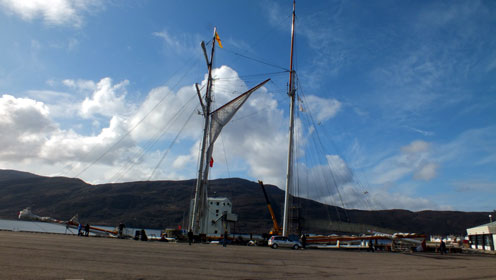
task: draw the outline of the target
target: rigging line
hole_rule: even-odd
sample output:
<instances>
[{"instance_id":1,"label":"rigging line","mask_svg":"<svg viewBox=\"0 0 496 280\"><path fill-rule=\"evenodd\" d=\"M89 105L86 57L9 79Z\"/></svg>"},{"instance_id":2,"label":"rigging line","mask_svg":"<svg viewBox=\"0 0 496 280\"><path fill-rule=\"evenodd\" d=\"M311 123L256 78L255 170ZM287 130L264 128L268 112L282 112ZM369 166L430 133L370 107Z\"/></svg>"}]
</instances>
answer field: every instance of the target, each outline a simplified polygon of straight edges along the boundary
<instances>
[{"instance_id":1,"label":"rigging line","mask_svg":"<svg viewBox=\"0 0 496 280\"><path fill-rule=\"evenodd\" d=\"M327 166L328 164L330 171L331 169L331 173L330 173L337 192L342 205L345 211L345 213L348 223L349 221L349 217L347 212L346 207L342 198L342 196L338 186L337 183L336 179L329 162L327 162ZM324 147L320 136L319 131L316 126L315 123L313 116L309 108L305 106L307 108L308 112L309 119L310 119L312 124L315 128L314 132L319 143L322 148Z\"/></svg>"},{"instance_id":2,"label":"rigging line","mask_svg":"<svg viewBox=\"0 0 496 280\"><path fill-rule=\"evenodd\" d=\"M228 162L227 157L227 155L224 142L222 135L219 135L222 144L224 155L224 157L226 165L227 172L228 174L228 178L231 178L231 176ZM233 187L230 183L229 185L229 191L231 199L233 198Z\"/></svg>"},{"instance_id":3,"label":"rigging line","mask_svg":"<svg viewBox=\"0 0 496 280\"><path fill-rule=\"evenodd\" d=\"M106 155L119 144L133 132L151 113L166 99L167 95L164 95L158 103L140 120L129 130L117 141L112 145L103 153L97 158L85 167L85 168L75 175L75 177L79 177L80 175L86 171L105 156ZM188 71L181 77L174 87L172 87L173 89L181 82L192 69L192 67L190 67Z\"/></svg>"},{"instance_id":4,"label":"rigging line","mask_svg":"<svg viewBox=\"0 0 496 280\"><path fill-rule=\"evenodd\" d=\"M352 188L352 189L355 193L356 194L363 193L363 191L365 189L359 178L357 177L358 175L354 168L350 166L347 163L348 168L349 168L353 175L353 181L359 186L364 189L360 191L355 188ZM357 199L364 201L368 206L370 209L370 201L365 197L364 199L363 195L357 196ZM336 150L338 150L334 142L330 137L326 137L330 139L333 146ZM345 157L344 155L341 155L345 161L346 162L348 162ZM324 131L325 132L326 132L325 128Z\"/></svg>"},{"instance_id":5,"label":"rigging line","mask_svg":"<svg viewBox=\"0 0 496 280\"><path fill-rule=\"evenodd\" d=\"M263 76L272 75L280 75L289 73L288 69L287 71L286 69L285 71L271 72L262 73L258 74L241 75L239 75L240 78L253 77Z\"/></svg>"},{"instance_id":6,"label":"rigging line","mask_svg":"<svg viewBox=\"0 0 496 280\"><path fill-rule=\"evenodd\" d=\"M126 173L137 164L144 157L145 153L151 150L151 149L169 129L175 121L183 111L187 105L189 105L196 96L197 95L193 95L190 99L182 105L180 109L176 112L172 118L167 124L167 126L165 126L157 133L155 135L152 139L152 141L148 143L144 149L142 150L137 158L138 160L127 165L121 168L116 174L113 178L113 180L120 180L124 175ZM193 113L196 109L196 106L193 110Z\"/></svg>"},{"instance_id":7,"label":"rigging line","mask_svg":"<svg viewBox=\"0 0 496 280\"><path fill-rule=\"evenodd\" d=\"M301 223L300 225L301 219L301 212L300 214L301 206L301 195L300 190L301 186L300 181L300 172L299 168L296 168L295 185L294 183L296 196L295 197L296 203L294 203L296 206L295 212L296 226L296 230L300 235L301 227ZM300 144L299 137L295 137L295 150L293 154L295 155L295 166L298 167L298 162L296 159L296 147L299 147ZM300 135L302 133L301 132L297 126L296 131L296 135Z\"/></svg>"},{"instance_id":8,"label":"rigging line","mask_svg":"<svg viewBox=\"0 0 496 280\"><path fill-rule=\"evenodd\" d=\"M314 144L310 146L310 151L309 156L313 157L315 162L320 163L319 161L320 155L323 153L318 151L318 146L316 142L314 137L310 137L311 142L309 142ZM320 177L322 183L326 186L330 186L331 185L328 180L326 176L321 172L317 173L321 178ZM341 221L341 216L339 212L337 207L334 205L329 205L335 209L338 220ZM328 188L326 188L327 192L327 197L332 200L332 203L335 204L334 200L333 200L333 196ZM323 189L318 188L317 191L321 197L325 197L326 194L325 194ZM326 207L326 211L328 216L329 221L331 221L332 220L329 207ZM310 123L309 122L308 118L303 118L303 122L304 121L308 124Z\"/></svg>"},{"instance_id":9,"label":"rigging line","mask_svg":"<svg viewBox=\"0 0 496 280\"><path fill-rule=\"evenodd\" d=\"M321 162L317 159L321 158L321 157L317 155L327 154L326 153L323 149L323 145L321 144L319 145L316 140L316 137L310 137L312 141L313 145L309 146L313 149L316 160L317 158L316 162ZM303 118L303 120L307 123L309 127L314 127L314 132L315 130L315 125L311 125L312 120L312 116L310 112L307 118ZM330 182L328 181L328 177L321 173L321 178L323 183L327 186L331 186ZM341 216L339 212L337 207L334 205L335 210L336 210L337 217L341 222ZM339 190L336 183L336 180L332 180L334 181L334 187L339 194ZM332 199L333 195L331 193L329 189L327 189L329 198ZM333 177L334 175L332 168L329 167L331 176ZM329 161L325 160L326 164L327 166L328 162ZM313 136L313 132L312 135Z\"/></svg>"},{"instance_id":10,"label":"rigging line","mask_svg":"<svg viewBox=\"0 0 496 280\"><path fill-rule=\"evenodd\" d=\"M236 80L242 78L262 77L264 77L268 75L280 75L288 73L290 71L279 71L277 72L270 72L255 74L239 75L236 77L217 78L214 80Z\"/></svg>"},{"instance_id":11,"label":"rigging line","mask_svg":"<svg viewBox=\"0 0 496 280\"><path fill-rule=\"evenodd\" d=\"M224 50L227 52L229 52L233 54L244 58L250 60L263 64L269 66L276 68L281 69L288 72L290 71L286 68L281 66L266 62L260 59L250 57L246 55L243 55L243 54L228 50Z\"/></svg>"},{"instance_id":12,"label":"rigging line","mask_svg":"<svg viewBox=\"0 0 496 280\"><path fill-rule=\"evenodd\" d=\"M131 133L131 131L135 129L151 112L151 110L140 122L127 133L123 135L121 139L117 142L110 146L108 150L101 156L94 161L88 164L89 165L80 172L75 175L75 177L77 177L83 173L98 161L118 144ZM192 69L191 64L192 64L195 57L192 54L188 61L184 64L184 68L182 69L189 69L179 80L172 88L172 89L176 88L178 84L182 81L191 70ZM77 165L75 165L66 172L61 172L64 168L62 167L58 173L61 174L66 174L70 173L75 169ZM179 70L178 70L165 81L165 83L169 82L175 75L175 74L179 72ZM156 106L152 109L152 111L154 110ZM161 102L163 101L162 99Z\"/></svg>"},{"instance_id":13,"label":"rigging line","mask_svg":"<svg viewBox=\"0 0 496 280\"><path fill-rule=\"evenodd\" d=\"M356 194L363 193L365 189L363 185L358 177L359 176L355 169L347 164L348 168L349 168L353 175L352 180L362 188L362 191L358 191L354 188L352 186L352 189ZM361 195L357 198L365 202L370 209L370 202L367 198L366 196L364 199L363 195ZM337 152L341 149L338 149L337 144L333 141L331 137L325 137L330 140L332 145ZM344 155L345 154L340 154L346 162L349 162ZM303 97L304 100L306 98L302 91ZM328 132L325 130L324 128L324 132Z\"/></svg>"},{"instance_id":14,"label":"rigging line","mask_svg":"<svg viewBox=\"0 0 496 280\"><path fill-rule=\"evenodd\" d=\"M255 46L259 44L261 42L266 40L264 39L270 35L270 34L275 33L275 30L273 29L268 29L268 31L267 31L257 40L255 40L252 46ZM283 24L285 24L288 19L291 19L292 15L292 13L284 13L288 15L286 17L282 17L280 21L274 25L279 26L280 26Z\"/></svg>"},{"instance_id":15,"label":"rigging line","mask_svg":"<svg viewBox=\"0 0 496 280\"><path fill-rule=\"evenodd\" d=\"M310 199L309 186L310 184L308 176L308 169L303 172L303 176L299 176L298 180L305 181L301 183L306 187L304 188L305 194L303 194L306 199ZM308 155L304 150L303 155L303 161L305 165L301 168L306 168L308 165ZM305 206L301 208L304 212L300 215L305 219L304 217L308 217L308 208L307 210ZM300 114L301 113L297 112L298 116L298 118L300 118ZM299 170L300 168L300 164L297 164L298 168ZM302 142L307 142L305 141L304 141ZM329 219L330 221L330 216Z\"/></svg>"},{"instance_id":16,"label":"rigging line","mask_svg":"<svg viewBox=\"0 0 496 280\"><path fill-rule=\"evenodd\" d=\"M163 155L155 167L150 176L148 179L149 182L152 177L165 158L170 150L174 145L177 141L181 133L184 129L191 119L195 112L194 109L174 139L171 143L168 148Z\"/></svg>"},{"instance_id":17,"label":"rigging line","mask_svg":"<svg viewBox=\"0 0 496 280\"><path fill-rule=\"evenodd\" d=\"M195 95L192 95L192 96L187 102L182 105L180 109L176 112L172 118L167 124L167 126L165 126L157 133L156 134L154 138L152 138L152 142L149 142L146 146L142 151L140 156L139 159L142 159L144 155L146 152L151 150L151 149L160 139L169 129L175 122L179 116L184 110L185 107L191 103L191 102L195 97ZM131 164L127 169L126 172L136 165L138 163L133 163L135 164ZM196 106L193 110L193 113L196 108Z\"/></svg>"},{"instance_id":18,"label":"rigging line","mask_svg":"<svg viewBox=\"0 0 496 280\"><path fill-rule=\"evenodd\" d=\"M269 31L266 31L263 35L259 37L259 39L253 41L253 44L251 44L251 48L255 47L256 46L261 42L266 41L265 38L269 36L270 34L275 32L275 30L273 29L266 29ZM284 21L285 23L287 19L292 17L291 13L287 13L290 14L286 17L281 18L281 20L275 24L278 26L280 26ZM236 54L236 52L227 50L228 49L222 49L224 50L231 53ZM275 67L280 68L284 70L288 70L283 67L279 66L275 66ZM245 50L240 48L236 48L241 51L247 51ZM245 56L243 55L241 54L241 56Z\"/></svg>"}]
</instances>

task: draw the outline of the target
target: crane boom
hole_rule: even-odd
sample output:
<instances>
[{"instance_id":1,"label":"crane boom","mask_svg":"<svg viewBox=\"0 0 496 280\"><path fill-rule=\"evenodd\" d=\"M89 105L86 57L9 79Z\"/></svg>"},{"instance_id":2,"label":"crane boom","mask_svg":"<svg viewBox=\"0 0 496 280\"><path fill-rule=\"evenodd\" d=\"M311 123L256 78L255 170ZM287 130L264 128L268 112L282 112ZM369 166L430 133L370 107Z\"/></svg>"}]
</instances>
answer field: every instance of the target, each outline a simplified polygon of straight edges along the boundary
<instances>
[{"instance_id":1,"label":"crane boom","mask_svg":"<svg viewBox=\"0 0 496 280\"><path fill-rule=\"evenodd\" d=\"M273 222L273 228L271 232L269 233L272 235L279 235L280 233L280 228L277 222L277 220L275 214L273 210L269 199L264 186L263 181L259 180L258 182L260 185L263 191L264 195L271 218Z\"/></svg>"}]
</instances>

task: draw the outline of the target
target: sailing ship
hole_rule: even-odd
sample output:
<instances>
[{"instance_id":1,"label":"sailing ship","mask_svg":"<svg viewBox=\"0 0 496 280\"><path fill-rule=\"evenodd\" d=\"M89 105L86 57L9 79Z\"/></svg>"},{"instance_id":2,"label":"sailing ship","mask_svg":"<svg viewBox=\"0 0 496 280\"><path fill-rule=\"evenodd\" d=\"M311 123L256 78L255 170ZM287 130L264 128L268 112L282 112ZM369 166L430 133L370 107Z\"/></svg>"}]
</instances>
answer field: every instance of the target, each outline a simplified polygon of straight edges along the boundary
<instances>
[{"instance_id":1,"label":"sailing ship","mask_svg":"<svg viewBox=\"0 0 496 280\"><path fill-rule=\"evenodd\" d=\"M212 77L213 59L214 58L216 42L222 47L216 28L214 28L212 43L211 54L209 58L206 48L206 44L202 41L201 45L208 69L208 77L205 96L203 98L197 83L196 88L202 110L204 121L204 131L203 135L198 173L195 190L195 195L190 207L190 219L189 230L193 232L195 236L220 236L224 232L228 233L230 228L228 224L237 220L237 216L231 213L232 205L227 198L222 198L220 202L218 198L208 198L208 176L211 163L214 144L222 129L230 120L252 93L267 83L271 79L267 79L211 113L212 87L213 81ZM289 212L295 210L291 206L293 195L291 194L292 182L294 139L294 116L296 89L295 86L295 72L293 68L293 56L295 28L295 1L293 1L289 80L288 95L290 99L289 136L287 166L285 191L284 210L282 232L282 236L289 236L290 220L298 220L295 214ZM216 216L212 216L214 212Z\"/></svg>"},{"instance_id":2,"label":"sailing ship","mask_svg":"<svg viewBox=\"0 0 496 280\"><path fill-rule=\"evenodd\" d=\"M208 176L212 161L212 155L215 141L223 128L246 101L252 93L267 83L271 79L267 79L216 110L211 112L212 90L213 81L212 76L213 61L216 42L222 47L218 34L214 28L210 58L207 54L205 42L201 43L208 70L208 78L205 94L203 98L197 83L196 88L202 110L202 114L204 118L204 127L198 174L195 190L195 195L190 206L190 217L189 230L199 237L205 240L210 236L210 239L230 233L229 223L237 221L237 216L231 212L232 204L228 198L208 197ZM287 93L290 99L289 118L289 128L287 162L282 231L280 234L284 237L302 233L298 207L292 206L295 199L298 199L297 195L290 192L294 189L293 171L294 167L294 144L295 116L294 118L296 96L295 77L296 73L293 67L294 44L295 38L295 0L293 0L290 59L288 91ZM388 234L377 233L367 236L354 236L320 235L304 236L308 245L338 248L343 246L339 243L344 243L347 248L357 248L372 247L372 241L377 245L378 240L399 240L407 243L407 248L411 250L412 244L417 247L426 236L414 234ZM274 221L275 230L279 228ZM270 212L274 220L274 214Z\"/></svg>"}]
</instances>

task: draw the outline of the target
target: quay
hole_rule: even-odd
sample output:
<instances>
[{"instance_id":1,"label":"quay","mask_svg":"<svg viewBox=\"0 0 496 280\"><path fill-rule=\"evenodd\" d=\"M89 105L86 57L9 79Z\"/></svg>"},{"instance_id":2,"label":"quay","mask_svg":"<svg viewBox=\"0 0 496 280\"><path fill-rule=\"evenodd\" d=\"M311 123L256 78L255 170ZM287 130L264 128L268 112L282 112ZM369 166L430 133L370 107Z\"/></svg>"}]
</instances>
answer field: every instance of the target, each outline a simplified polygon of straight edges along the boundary
<instances>
[{"instance_id":1,"label":"quay","mask_svg":"<svg viewBox=\"0 0 496 280\"><path fill-rule=\"evenodd\" d=\"M148 242L112 238L82 237L71 235L0 231L0 269L3 279L461 279L496 279L496 257L492 255L464 254L400 253L330 250L309 249L305 250L277 249L253 246L230 246L224 247L212 244L194 244L190 246L186 243Z\"/></svg>"}]
</instances>

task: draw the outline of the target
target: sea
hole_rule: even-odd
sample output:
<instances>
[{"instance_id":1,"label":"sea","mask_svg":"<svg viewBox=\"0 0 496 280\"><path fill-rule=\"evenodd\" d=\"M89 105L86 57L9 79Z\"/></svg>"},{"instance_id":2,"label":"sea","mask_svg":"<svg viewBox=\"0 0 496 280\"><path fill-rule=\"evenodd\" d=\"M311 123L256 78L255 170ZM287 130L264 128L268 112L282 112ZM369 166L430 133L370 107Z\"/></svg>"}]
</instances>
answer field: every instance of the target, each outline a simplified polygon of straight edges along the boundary
<instances>
[{"instance_id":1,"label":"sea","mask_svg":"<svg viewBox=\"0 0 496 280\"><path fill-rule=\"evenodd\" d=\"M30 232L52 233L73 235L77 235L77 229L71 228L66 226L62 224L58 224L35 221L9 220L4 219L0 219L0 230ZM156 229L145 229L146 234L150 238L160 238L162 230ZM124 228L124 234L134 236L136 231L140 231L142 228ZM108 230L113 230L117 227L103 225L90 225L100 228Z\"/></svg>"}]
</instances>

